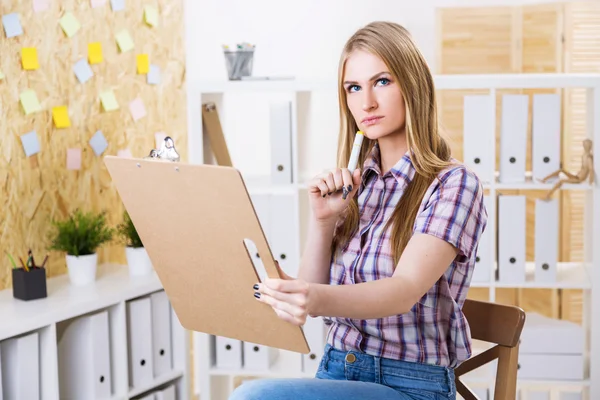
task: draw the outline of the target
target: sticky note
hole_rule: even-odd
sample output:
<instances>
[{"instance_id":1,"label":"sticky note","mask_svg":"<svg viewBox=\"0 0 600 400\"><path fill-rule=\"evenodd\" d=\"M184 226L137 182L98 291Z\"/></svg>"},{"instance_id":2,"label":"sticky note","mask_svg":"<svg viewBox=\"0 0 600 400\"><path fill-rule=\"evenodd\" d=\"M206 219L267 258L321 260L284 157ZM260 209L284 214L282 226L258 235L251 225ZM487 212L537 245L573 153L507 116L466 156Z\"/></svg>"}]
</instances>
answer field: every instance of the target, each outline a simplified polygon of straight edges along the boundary
<instances>
[{"instance_id":1,"label":"sticky note","mask_svg":"<svg viewBox=\"0 0 600 400\"><path fill-rule=\"evenodd\" d=\"M93 72L90 67L86 59L82 59L75 63L73 70L80 83L84 83L86 82L93 76Z\"/></svg>"},{"instance_id":2,"label":"sticky note","mask_svg":"<svg viewBox=\"0 0 600 400\"><path fill-rule=\"evenodd\" d=\"M119 107L118 103L114 94L112 90L109 90L104 92L100 94L100 99L103 107L105 111L110 111L117 110Z\"/></svg>"},{"instance_id":3,"label":"sticky note","mask_svg":"<svg viewBox=\"0 0 600 400\"><path fill-rule=\"evenodd\" d=\"M106 4L106 0L91 0L91 7L94 8L100 7L105 5Z\"/></svg>"},{"instance_id":4,"label":"sticky note","mask_svg":"<svg viewBox=\"0 0 600 400\"><path fill-rule=\"evenodd\" d=\"M146 116L146 112L145 107L141 99L138 97L129 104L130 111L134 121L136 121Z\"/></svg>"},{"instance_id":5,"label":"sticky note","mask_svg":"<svg viewBox=\"0 0 600 400\"><path fill-rule=\"evenodd\" d=\"M39 102L36 94L34 90L25 90L20 95L20 99L21 103L26 115L36 112L41 111L41 106Z\"/></svg>"},{"instance_id":6,"label":"sticky note","mask_svg":"<svg viewBox=\"0 0 600 400\"><path fill-rule=\"evenodd\" d=\"M24 151L27 157L36 154L40 152L40 145L37 134L35 130L22 135L20 137Z\"/></svg>"},{"instance_id":7,"label":"sticky note","mask_svg":"<svg viewBox=\"0 0 600 400\"><path fill-rule=\"evenodd\" d=\"M59 106L52 109L52 114L55 125L58 128L66 128L71 126L67 106Z\"/></svg>"},{"instance_id":8,"label":"sticky note","mask_svg":"<svg viewBox=\"0 0 600 400\"><path fill-rule=\"evenodd\" d=\"M26 47L23 48L21 53L22 57L22 65L23 69L28 70L35 70L39 68L39 65L37 53L37 49L33 47L30 48Z\"/></svg>"},{"instance_id":9,"label":"sticky note","mask_svg":"<svg viewBox=\"0 0 600 400\"><path fill-rule=\"evenodd\" d=\"M163 143L165 138L167 135L163 132L156 132L155 135L155 148L159 149L160 147L161 149L162 143Z\"/></svg>"},{"instance_id":10,"label":"sticky note","mask_svg":"<svg viewBox=\"0 0 600 400\"><path fill-rule=\"evenodd\" d=\"M69 148L71 149L67 149L67 156L66 165L68 170L77 170L81 169L81 148Z\"/></svg>"},{"instance_id":11,"label":"sticky note","mask_svg":"<svg viewBox=\"0 0 600 400\"><path fill-rule=\"evenodd\" d=\"M108 146L108 144L103 134L99 129L90 140L89 143L93 150L96 155L99 156L105 151Z\"/></svg>"},{"instance_id":12,"label":"sticky note","mask_svg":"<svg viewBox=\"0 0 600 400\"><path fill-rule=\"evenodd\" d=\"M147 54L139 54L136 56L137 64L137 73L140 74L144 74L148 73L149 69L149 59Z\"/></svg>"},{"instance_id":13,"label":"sticky note","mask_svg":"<svg viewBox=\"0 0 600 400\"><path fill-rule=\"evenodd\" d=\"M71 12L67 12L60 20L60 24L63 30L68 37L72 37L81 27L80 23L76 18Z\"/></svg>"},{"instance_id":14,"label":"sticky note","mask_svg":"<svg viewBox=\"0 0 600 400\"><path fill-rule=\"evenodd\" d=\"M103 58L102 47L100 42L96 42L92 43L88 43L88 56L89 64L97 64L102 62Z\"/></svg>"},{"instance_id":15,"label":"sticky note","mask_svg":"<svg viewBox=\"0 0 600 400\"><path fill-rule=\"evenodd\" d=\"M133 158L131 151L127 148L125 149L118 150L117 155L118 157L127 158Z\"/></svg>"},{"instance_id":16,"label":"sticky note","mask_svg":"<svg viewBox=\"0 0 600 400\"><path fill-rule=\"evenodd\" d=\"M111 0L111 7L114 12L119 11L121 11L125 9L125 0Z\"/></svg>"},{"instance_id":17,"label":"sticky note","mask_svg":"<svg viewBox=\"0 0 600 400\"><path fill-rule=\"evenodd\" d=\"M150 65L149 71L147 75L147 82L148 84L157 85L160 83L161 77L160 69L157 65L151 64L153 65Z\"/></svg>"},{"instance_id":18,"label":"sticky note","mask_svg":"<svg viewBox=\"0 0 600 400\"><path fill-rule=\"evenodd\" d=\"M116 36L117 43L122 53L132 50L134 46L133 40L127 30L121 30Z\"/></svg>"},{"instance_id":19,"label":"sticky note","mask_svg":"<svg viewBox=\"0 0 600 400\"><path fill-rule=\"evenodd\" d=\"M33 0L33 8L34 12L38 13L39 12L46 11L49 7L49 0Z\"/></svg>"},{"instance_id":20,"label":"sticky note","mask_svg":"<svg viewBox=\"0 0 600 400\"><path fill-rule=\"evenodd\" d=\"M0 80L4 79L5 77L4 73L0 70Z\"/></svg>"},{"instance_id":21,"label":"sticky note","mask_svg":"<svg viewBox=\"0 0 600 400\"><path fill-rule=\"evenodd\" d=\"M17 37L23 34L23 30L19 19L19 15L16 13L7 14L2 16L2 22L4 27L5 33L7 38Z\"/></svg>"},{"instance_id":22,"label":"sticky note","mask_svg":"<svg viewBox=\"0 0 600 400\"><path fill-rule=\"evenodd\" d=\"M152 6L145 6L144 10L144 14L145 22L149 25L154 27L157 26L158 22L158 12L156 8Z\"/></svg>"}]
</instances>

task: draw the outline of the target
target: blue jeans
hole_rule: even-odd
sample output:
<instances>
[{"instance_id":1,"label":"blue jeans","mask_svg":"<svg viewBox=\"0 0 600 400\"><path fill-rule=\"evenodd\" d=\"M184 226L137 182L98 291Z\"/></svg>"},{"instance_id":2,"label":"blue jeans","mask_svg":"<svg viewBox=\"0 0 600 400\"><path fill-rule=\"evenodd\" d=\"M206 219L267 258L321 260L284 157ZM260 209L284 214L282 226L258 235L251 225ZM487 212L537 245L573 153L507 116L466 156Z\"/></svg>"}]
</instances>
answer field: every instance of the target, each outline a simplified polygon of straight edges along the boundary
<instances>
[{"instance_id":1,"label":"blue jeans","mask_svg":"<svg viewBox=\"0 0 600 400\"><path fill-rule=\"evenodd\" d=\"M439 366L415 363L376 357L357 352L342 352L327 345L316 374L316 378L278 379L263 379L248 381L238 387L231 395L230 400L353 400L421 400L456 399L456 394L453 369Z\"/></svg>"}]
</instances>

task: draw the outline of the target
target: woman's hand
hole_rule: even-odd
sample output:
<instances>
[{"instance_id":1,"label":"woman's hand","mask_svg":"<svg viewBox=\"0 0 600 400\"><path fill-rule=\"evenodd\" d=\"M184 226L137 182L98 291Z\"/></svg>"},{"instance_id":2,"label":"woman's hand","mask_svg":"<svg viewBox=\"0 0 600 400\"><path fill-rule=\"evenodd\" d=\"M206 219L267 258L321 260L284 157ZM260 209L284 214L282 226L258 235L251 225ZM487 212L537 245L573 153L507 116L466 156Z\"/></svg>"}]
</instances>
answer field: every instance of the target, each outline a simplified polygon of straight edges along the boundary
<instances>
[{"instance_id":1,"label":"woman's hand","mask_svg":"<svg viewBox=\"0 0 600 400\"><path fill-rule=\"evenodd\" d=\"M277 262L277 268L282 279L273 279L267 278L264 283L259 283L254 286L256 299L271 306L278 316L280 318L295 325L302 326L306 321L307 316L311 315L310 311L312 307L314 299L312 285L302 280L292 278L283 272Z\"/></svg>"},{"instance_id":2,"label":"woman's hand","mask_svg":"<svg viewBox=\"0 0 600 400\"><path fill-rule=\"evenodd\" d=\"M355 195L359 187L361 174L360 169L356 169L352 175L347 168L336 168L318 175L308 183L309 201L315 218L321 222L329 222L337 220L341 212L345 210L349 202ZM343 194L346 193L345 199Z\"/></svg>"}]
</instances>

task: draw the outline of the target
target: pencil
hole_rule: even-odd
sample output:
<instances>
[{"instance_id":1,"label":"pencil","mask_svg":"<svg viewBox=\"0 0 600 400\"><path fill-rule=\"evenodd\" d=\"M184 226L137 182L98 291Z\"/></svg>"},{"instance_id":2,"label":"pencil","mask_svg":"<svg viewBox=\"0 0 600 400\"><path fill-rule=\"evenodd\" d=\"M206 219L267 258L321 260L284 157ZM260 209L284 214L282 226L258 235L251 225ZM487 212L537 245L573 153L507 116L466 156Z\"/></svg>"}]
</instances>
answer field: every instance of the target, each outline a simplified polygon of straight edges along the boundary
<instances>
[{"instance_id":1,"label":"pencil","mask_svg":"<svg viewBox=\"0 0 600 400\"><path fill-rule=\"evenodd\" d=\"M44 268L45 265L49 257L49 255L47 254L44 259L42 265L41 264L40 268Z\"/></svg>"},{"instance_id":2,"label":"pencil","mask_svg":"<svg viewBox=\"0 0 600 400\"><path fill-rule=\"evenodd\" d=\"M15 262L13 258L9 253L5 251L5 252L9 258L9 261L10 259L12 266L13 264L13 269L16 269L17 267Z\"/></svg>"}]
</instances>

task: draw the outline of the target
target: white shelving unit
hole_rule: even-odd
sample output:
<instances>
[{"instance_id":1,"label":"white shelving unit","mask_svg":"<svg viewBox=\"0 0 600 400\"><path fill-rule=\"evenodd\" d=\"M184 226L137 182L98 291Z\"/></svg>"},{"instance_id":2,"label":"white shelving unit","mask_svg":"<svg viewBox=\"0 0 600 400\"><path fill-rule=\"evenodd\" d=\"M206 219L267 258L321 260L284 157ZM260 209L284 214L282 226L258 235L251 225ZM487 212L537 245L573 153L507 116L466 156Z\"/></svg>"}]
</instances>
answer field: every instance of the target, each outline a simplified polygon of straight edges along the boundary
<instances>
[{"instance_id":1,"label":"white shelving unit","mask_svg":"<svg viewBox=\"0 0 600 400\"><path fill-rule=\"evenodd\" d=\"M496 301L496 288L529 288L584 289L585 299L583 330L586 334L584 378L577 380L560 380L518 379L521 399L525 399L542 389L542 398L555 399L559 392L563 393L576 392L576 398L600 399L600 312L593 306L600 304L600 274L597 270L600 266L600 187L597 175L593 185L588 183L564 185L561 190L583 190L586 196L585 259L583 263L557 263L556 278L548 281L535 280L535 262L526 262L522 281L509 282L497 279L497 200L487 205L489 215L487 243L490 250L479 268L489 268L487 280L474 282L471 286L489 288L489 301ZM298 130L298 103L307 99L316 91L336 92L336 81L281 81L203 82L188 82L190 111L188 115L190 142L196 144L188 151L191 162L211 163L210 147L203 131L200 109L203 103L211 101L217 104L219 112L223 113L223 99L227 94L269 93L277 102L284 98L292 106L291 129L293 180L285 185L273 184L270 176L257 176L241 171L245 178L262 224L260 205L255 202L256 195L271 195L292 194L294 214L278 222L294 232L295 254L300 254L303 224L302 219L306 218L307 212L303 197L305 171L298 171L299 148L308 151L314 150L301 145ZM593 140L593 154L600 155L600 74L484 74L480 75L434 75L436 90L453 90L486 89L489 107L484 112L488 113L489 135L495 135L497 91L504 89L536 89L585 88L587 95L587 136ZM289 353L279 357L271 367L253 371L241 364L228 368L221 368L216 365L215 337L197 331L194 335L195 391L204 400L224 398L243 377L300 377L313 376L315 370L303 367L299 355ZM547 191L553 185L540 183L531 179L531 171L524 171L523 179L515 182L503 182L499 177L500 166L495 163L496 141L490 136L488 150L494 161L485 173L494 178L483 183L487 195L494 200L503 190L526 190ZM493 375L485 372L471 376L471 384L493 395ZM293 274L298 259L287 259L287 272ZM600 156L593 161L596 174L600 171ZM237 145L229 141L230 149ZM275 256L281 252L273 248ZM267 233L268 240L274 239Z\"/></svg>"},{"instance_id":2,"label":"white shelving unit","mask_svg":"<svg viewBox=\"0 0 600 400\"><path fill-rule=\"evenodd\" d=\"M4 368L8 363L21 373L25 373L24 380L9 383L7 379L17 379L18 374L10 376L5 369L0 381L5 390L4 399L22 398L48 400L67 399L67 386L79 386L85 394L83 398L106 398L116 400L153 398L156 391L175 388L176 399L189 399L190 366L189 357L189 334L181 325L163 293L163 289L156 273L130 279L127 266L109 264L99 266L96 283L78 288L70 285L67 274L47 279L47 298L28 301L13 299L11 287L0 292L0 345L13 353L10 357L3 351L0 357ZM138 385L133 385L130 369L137 368L130 356L132 348L158 337L162 338L161 349L150 347L151 353L144 353L144 364L148 369L157 364L161 354L169 359L163 362L160 375L149 371ZM140 321L151 323L135 325L136 316L128 315L127 307L130 302L153 298L166 299L161 310L154 309L153 320ZM34 386L39 382L38 388L26 394L8 394L7 387ZM143 332L135 341L130 339L130 327ZM162 336L155 334L159 322ZM28 346L17 346L24 339Z\"/></svg>"}]
</instances>

